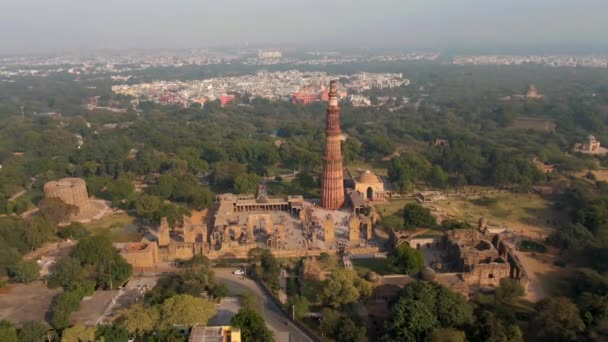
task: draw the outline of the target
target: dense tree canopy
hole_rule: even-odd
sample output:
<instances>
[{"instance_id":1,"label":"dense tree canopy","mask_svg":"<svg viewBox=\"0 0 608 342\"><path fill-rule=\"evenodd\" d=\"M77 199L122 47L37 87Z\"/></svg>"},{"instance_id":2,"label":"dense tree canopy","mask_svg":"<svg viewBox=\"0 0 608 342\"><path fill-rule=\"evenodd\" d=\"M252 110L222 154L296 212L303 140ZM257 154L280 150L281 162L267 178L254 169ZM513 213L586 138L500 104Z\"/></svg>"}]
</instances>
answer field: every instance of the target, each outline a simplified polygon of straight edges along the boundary
<instances>
[{"instance_id":1,"label":"dense tree canopy","mask_svg":"<svg viewBox=\"0 0 608 342\"><path fill-rule=\"evenodd\" d=\"M390 319L387 325L387 331L383 339L389 341L395 340L404 341L418 341L429 337L435 328L463 328L473 321L473 309L460 294L454 293L438 284L425 282L415 282L406 285L400 297L392 306Z\"/></svg>"}]
</instances>

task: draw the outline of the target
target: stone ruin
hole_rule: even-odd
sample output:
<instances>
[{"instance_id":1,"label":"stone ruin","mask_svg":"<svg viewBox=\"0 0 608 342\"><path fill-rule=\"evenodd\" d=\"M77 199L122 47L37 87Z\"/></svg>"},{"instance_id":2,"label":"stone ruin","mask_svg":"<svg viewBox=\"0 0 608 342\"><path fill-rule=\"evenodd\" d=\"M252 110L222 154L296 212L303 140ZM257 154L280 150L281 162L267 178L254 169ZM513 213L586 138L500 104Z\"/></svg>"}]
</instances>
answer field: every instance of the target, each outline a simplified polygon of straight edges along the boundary
<instances>
[{"instance_id":1,"label":"stone ruin","mask_svg":"<svg viewBox=\"0 0 608 342\"><path fill-rule=\"evenodd\" d=\"M479 222L479 229L460 229L452 230L446 233L446 244L448 257L454 264L456 271L461 272L463 280L470 286L489 286L498 287L502 278L510 278L518 280L526 289L527 285L527 277L521 264L517 258L512 252L509 246L501 241L500 235L491 235L487 229L487 221L482 218Z\"/></svg>"},{"instance_id":2,"label":"stone ruin","mask_svg":"<svg viewBox=\"0 0 608 342\"><path fill-rule=\"evenodd\" d=\"M75 221L84 223L101 218L109 209L105 201L89 199L85 180L80 178L64 178L59 180L46 182L44 186L44 190L45 198L58 198L67 204L72 205L78 208L78 212L70 217L70 221Z\"/></svg>"}]
</instances>

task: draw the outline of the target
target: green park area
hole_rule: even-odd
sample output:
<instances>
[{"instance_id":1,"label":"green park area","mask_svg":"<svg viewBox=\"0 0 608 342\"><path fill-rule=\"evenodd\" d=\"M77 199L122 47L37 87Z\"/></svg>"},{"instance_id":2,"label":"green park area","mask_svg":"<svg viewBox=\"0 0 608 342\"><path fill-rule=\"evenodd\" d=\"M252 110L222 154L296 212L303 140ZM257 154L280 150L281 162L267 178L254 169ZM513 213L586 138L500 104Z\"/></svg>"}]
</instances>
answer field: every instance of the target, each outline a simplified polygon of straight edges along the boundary
<instances>
[{"instance_id":1,"label":"green park area","mask_svg":"<svg viewBox=\"0 0 608 342\"><path fill-rule=\"evenodd\" d=\"M141 240L142 234L138 231L138 227L135 222L135 218L129 215L125 212L118 212L114 213L110 213L99 220L84 225L92 234L99 235L106 235L114 242L132 242Z\"/></svg>"},{"instance_id":2,"label":"green park area","mask_svg":"<svg viewBox=\"0 0 608 342\"><path fill-rule=\"evenodd\" d=\"M385 258L360 258L352 259L352 263L354 268L360 276L365 276L368 272L372 271L380 275L384 275L394 273L390 269L388 260Z\"/></svg>"}]
</instances>

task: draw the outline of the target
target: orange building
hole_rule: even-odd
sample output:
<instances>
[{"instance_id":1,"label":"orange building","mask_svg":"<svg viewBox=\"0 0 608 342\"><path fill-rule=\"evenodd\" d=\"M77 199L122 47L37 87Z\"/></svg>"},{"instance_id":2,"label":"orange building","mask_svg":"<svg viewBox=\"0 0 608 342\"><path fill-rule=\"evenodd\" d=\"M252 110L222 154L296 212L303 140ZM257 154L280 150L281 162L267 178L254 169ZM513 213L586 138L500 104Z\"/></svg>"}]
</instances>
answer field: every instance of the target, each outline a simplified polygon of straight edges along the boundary
<instances>
[{"instance_id":1,"label":"orange building","mask_svg":"<svg viewBox=\"0 0 608 342\"><path fill-rule=\"evenodd\" d=\"M228 104L234 102L236 98L235 95L233 95L223 94L222 96L221 94L220 101L222 107L223 107Z\"/></svg>"}]
</instances>

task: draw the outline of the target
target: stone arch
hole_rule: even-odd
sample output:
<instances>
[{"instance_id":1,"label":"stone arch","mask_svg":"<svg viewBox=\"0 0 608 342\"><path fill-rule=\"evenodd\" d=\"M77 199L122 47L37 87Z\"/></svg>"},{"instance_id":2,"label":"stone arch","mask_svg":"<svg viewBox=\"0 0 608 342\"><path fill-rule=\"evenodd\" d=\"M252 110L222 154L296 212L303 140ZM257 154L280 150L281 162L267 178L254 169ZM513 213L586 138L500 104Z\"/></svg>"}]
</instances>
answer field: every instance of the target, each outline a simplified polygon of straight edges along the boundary
<instances>
[{"instance_id":1,"label":"stone arch","mask_svg":"<svg viewBox=\"0 0 608 342\"><path fill-rule=\"evenodd\" d=\"M369 200L373 200L374 194L373 188L370 186L369 186L366 191L366 198Z\"/></svg>"}]
</instances>

